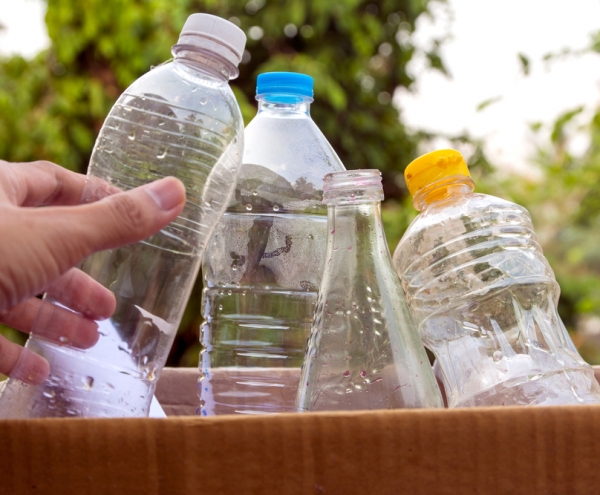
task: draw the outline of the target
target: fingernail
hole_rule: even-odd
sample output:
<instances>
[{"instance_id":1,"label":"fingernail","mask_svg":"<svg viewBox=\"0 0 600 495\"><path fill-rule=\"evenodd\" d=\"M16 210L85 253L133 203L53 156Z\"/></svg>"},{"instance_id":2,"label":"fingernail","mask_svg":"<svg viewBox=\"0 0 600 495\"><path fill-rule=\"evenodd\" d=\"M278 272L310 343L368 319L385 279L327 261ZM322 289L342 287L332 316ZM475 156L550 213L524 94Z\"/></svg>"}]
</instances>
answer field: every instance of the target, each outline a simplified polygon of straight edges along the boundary
<instances>
[{"instance_id":1,"label":"fingernail","mask_svg":"<svg viewBox=\"0 0 600 495\"><path fill-rule=\"evenodd\" d=\"M152 183L144 188L144 189L157 204L161 210L168 211L181 204L185 199L185 190L181 182L173 178L166 178Z\"/></svg>"}]
</instances>

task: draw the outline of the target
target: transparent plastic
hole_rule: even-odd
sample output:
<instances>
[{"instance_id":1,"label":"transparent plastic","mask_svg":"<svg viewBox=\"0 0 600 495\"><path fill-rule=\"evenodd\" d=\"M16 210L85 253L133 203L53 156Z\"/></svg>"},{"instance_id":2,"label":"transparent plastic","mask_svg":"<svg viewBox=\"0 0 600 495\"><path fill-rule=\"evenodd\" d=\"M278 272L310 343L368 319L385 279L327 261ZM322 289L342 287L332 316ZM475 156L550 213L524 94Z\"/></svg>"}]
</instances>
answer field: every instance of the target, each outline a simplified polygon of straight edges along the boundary
<instances>
[{"instance_id":1,"label":"transparent plastic","mask_svg":"<svg viewBox=\"0 0 600 495\"><path fill-rule=\"evenodd\" d=\"M421 189L414 197L414 205L420 212L399 243L394 256L394 265L402 281L413 316L424 344L435 354L445 389L449 407L516 405L543 405L597 403L600 399L600 388L594 377L592 368L583 361L573 344L557 312L560 289L537 241L528 212L522 207L496 197L473 193L474 186L470 177L459 175L440 179Z\"/></svg>"},{"instance_id":2,"label":"transparent plastic","mask_svg":"<svg viewBox=\"0 0 600 495\"><path fill-rule=\"evenodd\" d=\"M211 239L203 260L204 290L202 303L204 319L201 330L200 380L199 384L200 414L205 416L232 413L273 413L293 410L299 374L323 270L326 247L326 211L322 205L323 175L345 168L309 115L310 97L288 97L283 103L264 96L259 97L259 112L245 130L245 147L242 166L234 197Z\"/></svg>"},{"instance_id":3,"label":"transparent plastic","mask_svg":"<svg viewBox=\"0 0 600 495\"><path fill-rule=\"evenodd\" d=\"M205 245L229 201L239 170L243 145L243 123L238 105L228 83L229 76L237 74L237 69L227 61L207 51L176 45L173 50L174 61L160 66L138 79L120 97L109 114L98 136L91 159L83 202L95 201L115 191L127 190L166 176L177 176L186 185L187 203L179 217L159 233L142 242L94 254L83 262L80 269L114 293L118 307L110 319L98 322L99 341L87 350L76 349L67 342L55 344L36 336L37 330L52 323L49 319L65 307L54 311L53 293L45 294L46 310L40 312L26 347L46 358L51 365L51 375L45 383L36 387L11 379L0 397L0 417L94 416L147 416L156 383L166 359L199 268Z\"/></svg>"},{"instance_id":4,"label":"transparent plastic","mask_svg":"<svg viewBox=\"0 0 600 495\"><path fill-rule=\"evenodd\" d=\"M329 174L325 180L325 201L328 205L328 231L327 260L298 390L296 405L298 411L309 411L443 407L442 398L431 367L409 312L400 281L394 271L381 220L380 202L383 198L380 174L376 169Z\"/></svg>"}]
</instances>

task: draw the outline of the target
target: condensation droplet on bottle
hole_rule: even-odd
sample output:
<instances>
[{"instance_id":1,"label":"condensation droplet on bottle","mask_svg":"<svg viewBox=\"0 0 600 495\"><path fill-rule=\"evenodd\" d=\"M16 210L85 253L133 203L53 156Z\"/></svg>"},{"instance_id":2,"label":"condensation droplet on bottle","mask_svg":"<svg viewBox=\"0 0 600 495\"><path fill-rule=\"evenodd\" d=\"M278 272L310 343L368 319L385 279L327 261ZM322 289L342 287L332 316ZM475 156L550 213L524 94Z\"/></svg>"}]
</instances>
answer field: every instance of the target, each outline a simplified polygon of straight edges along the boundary
<instances>
[{"instance_id":1,"label":"condensation droplet on bottle","mask_svg":"<svg viewBox=\"0 0 600 495\"><path fill-rule=\"evenodd\" d=\"M86 376L81 379L83 386L84 390L88 391L92 389L93 387L94 382L94 378L90 376Z\"/></svg>"},{"instance_id":2,"label":"condensation droplet on bottle","mask_svg":"<svg viewBox=\"0 0 600 495\"><path fill-rule=\"evenodd\" d=\"M231 296L232 294L232 290L228 290L227 293L228 296Z\"/></svg>"},{"instance_id":3,"label":"condensation droplet on bottle","mask_svg":"<svg viewBox=\"0 0 600 495\"><path fill-rule=\"evenodd\" d=\"M147 364L148 360L148 356L143 356L142 361L142 362L144 365Z\"/></svg>"},{"instance_id":4,"label":"condensation droplet on bottle","mask_svg":"<svg viewBox=\"0 0 600 495\"><path fill-rule=\"evenodd\" d=\"M199 100L199 103L204 106L208 101L208 97L204 97Z\"/></svg>"},{"instance_id":5,"label":"condensation droplet on bottle","mask_svg":"<svg viewBox=\"0 0 600 495\"><path fill-rule=\"evenodd\" d=\"M503 358L503 353L500 351L495 351L492 356L494 361L498 362L499 361Z\"/></svg>"},{"instance_id":6,"label":"condensation droplet on bottle","mask_svg":"<svg viewBox=\"0 0 600 495\"><path fill-rule=\"evenodd\" d=\"M350 375L350 371L348 370L346 370L343 374L344 377L349 377Z\"/></svg>"},{"instance_id":7,"label":"condensation droplet on bottle","mask_svg":"<svg viewBox=\"0 0 600 495\"><path fill-rule=\"evenodd\" d=\"M350 251L352 250L352 246L348 246L347 250L348 248L348 251Z\"/></svg>"},{"instance_id":8,"label":"condensation droplet on bottle","mask_svg":"<svg viewBox=\"0 0 600 495\"><path fill-rule=\"evenodd\" d=\"M135 131L133 131L128 135L128 139L132 141L135 140Z\"/></svg>"},{"instance_id":9,"label":"condensation droplet on bottle","mask_svg":"<svg viewBox=\"0 0 600 495\"><path fill-rule=\"evenodd\" d=\"M164 149L157 155L157 159L164 159L167 155L167 151L168 150Z\"/></svg>"},{"instance_id":10,"label":"condensation droplet on bottle","mask_svg":"<svg viewBox=\"0 0 600 495\"><path fill-rule=\"evenodd\" d=\"M191 92L193 93L197 91L198 89L198 87L196 87L192 89Z\"/></svg>"},{"instance_id":11,"label":"condensation droplet on bottle","mask_svg":"<svg viewBox=\"0 0 600 495\"><path fill-rule=\"evenodd\" d=\"M165 124L165 122L164 121L160 121L158 124L158 126L164 126Z\"/></svg>"},{"instance_id":12,"label":"condensation droplet on bottle","mask_svg":"<svg viewBox=\"0 0 600 495\"><path fill-rule=\"evenodd\" d=\"M64 344L68 343L68 338L64 336L60 336L59 338L59 342L62 344Z\"/></svg>"},{"instance_id":13,"label":"condensation droplet on bottle","mask_svg":"<svg viewBox=\"0 0 600 495\"><path fill-rule=\"evenodd\" d=\"M150 367L146 369L146 379L149 381L154 381L156 378L155 368L154 367Z\"/></svg>"},{"instance_id":14,"label":"condensation droplet on bottle","mask_svg":"<svg viewBox=\"0 0 600 495\"><path fill-rule=\"evenodd\" d=\"M332 229L331 232L331 234L334 234L335 233L335 229Z\"/></svg>"},{"instance_id":15,"label":"condensation droplet on bottle","mask_svg":"<svg viewBox=\"0 0 600 495\"><path fill-rule=\"evenodd\" d=\"M275 212L279 211L279 206L277 205L273 205L273 211L277 211Z\"/></svg>"},{"instance_id":16,"label":"condensation droplet on bottle","mask_svg":"<svg viewBox=\"0 0 600 495\"><path fill-rule=\"evenodd\" d=\"M366 371L362 370L360 373L360 376L364 378L364 376L365 378L367 374Z\"/></svg>"},{"instance_id":17,"label":"condensation droplet on bottle","mask_svg":"<svg viewBox=\"0 0 600 495\"><path fill-rule=\"evenodd\" d=\"M223 305L219 305L218 308L218 309L222 311L223 309Z\"/></svg>"},{"instance_id":18,"label":"condensation droplet on bottle","mask_svg":"<svg viewBox=\"0 0 600 495\"><path fill-rule=\"evenodd\" d=\"M231 267L233 271L237 271L237 265L232 265L232 267Z\"/></svg>"},{"instance_id":19,"label":"condensation droplet on bottle","mask_svg":"<svg viewBox=\"0 0 600 495\"><path fill-rule=\"evenodd\" d=\"M252 205L250 204L246 204L245 206L247 211L251 211L252 209Z\"/></svg>"},{"instance_id":20,"label":"condensation droplet on bottle","mask_svg":"<svg viewBox=\"0 0 600 495\"><path fill-rule=\"evenodd\" d=\"M54 390L50 389L51 390L44 391L42 394L43 396L47 398L52 399L55 397L55 394Z\"/></svg>"},{"instance_id":21,"label":"condensation droplet on bottle","mask_svg":"<svg viewBox=\"0 0 600 495\"><path fill-rule=\"evenodd\" d=\"M255 196L257 196L257 191L253 191L252 195Z\"/></svg>"}]
</instances>

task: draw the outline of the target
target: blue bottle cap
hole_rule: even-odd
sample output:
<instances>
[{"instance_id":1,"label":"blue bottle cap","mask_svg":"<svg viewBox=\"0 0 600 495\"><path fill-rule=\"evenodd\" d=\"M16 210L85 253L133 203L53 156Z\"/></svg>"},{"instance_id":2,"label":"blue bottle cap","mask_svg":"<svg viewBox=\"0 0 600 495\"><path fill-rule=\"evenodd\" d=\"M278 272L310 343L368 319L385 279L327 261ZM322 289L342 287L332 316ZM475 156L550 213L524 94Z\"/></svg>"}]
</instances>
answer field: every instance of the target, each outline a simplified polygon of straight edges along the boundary
<instances>
[{"instance_id":1,"label":"blue bottle cap","mask_svg":"<svg viewBox=\"0 0 600 495\"><path fill-rule=\"evenodd\" d=\"M312 99L313 93L313 77L304 74L288 72L273 72L258 74L256 92L257 96L269 95L269 101L285 101L286 102L303 99L307 97Z\"/></svg>"}]
</instances>

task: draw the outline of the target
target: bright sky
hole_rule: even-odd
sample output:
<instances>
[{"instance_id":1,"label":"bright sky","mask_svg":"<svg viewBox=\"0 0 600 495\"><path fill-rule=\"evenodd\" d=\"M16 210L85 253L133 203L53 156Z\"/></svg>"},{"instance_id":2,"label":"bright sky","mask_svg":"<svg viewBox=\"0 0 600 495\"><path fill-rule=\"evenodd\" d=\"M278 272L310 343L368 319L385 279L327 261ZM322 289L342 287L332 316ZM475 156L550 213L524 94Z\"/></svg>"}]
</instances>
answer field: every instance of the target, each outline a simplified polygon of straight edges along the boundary
<instances>
[{"instance_id":1,"label":"bright sky","mask_svg":"<svg viewBox=\"0 0 600 495\"><path fill-rule=\"evenodd\" d=\"M487 137L487 151L495 162L511 170L527 174L531 173L527 159L534 151L532 134L528 124L538 121L549 123L565 110L584 105L588 116L600 103L600 55L586 55L548 63L541 61L544 55L568 47L579 50L589 44L590 33L600 30L600 0L448 0L453 14L448 15L445 8L436 9L439 19L434 25L426 18L417 25L417 42L424 46L433 35L450 31L453 39L445 44L442 53L452 78L426 69L422 60L415 61L408 70L418 76L418 88L413 94L402 91L397 92L395 101L402 108L404 120L413 127L453 134L467 129L474 137ZM519 51L527 56L532 64L529 76L523 76L518 56ZM502 98L478 113L476 108L480 103L493 97ZM585 149L585 139L573 141L573 152Z\"/></svg>"},{"instance_id":2,"label":"bright sky","mask_svg":"<svg viewBox=\"0 0 600 495\"><path fill-rule=\"evenodd\" d=\"M395 101L402 108L404 121L411 127L454 134L467 130L475 137L486 137L487 150L493 161L512 171L531 174L532 170L527 164L533 149L533 138L528 124L538 121L549 123L565 110L584 104L589 115L600 102L600 55L586 55L548 63L542 61L543 55L569 47L575 49L586 47L591 33L600 29L600 0L448 0L449 8L440 5L436 10L436 23L424 17L418 24L416 38L418 45L426 46L434 35L449 32L453 37L443 47L442 54L452 78L427 69L422 59L411 63L409 70L418 77L418 85L413 93L398 91ZM0 54L20 53L28 58L48 45L44 21L45 3L40 0L0 0L0 23L6 27L0 31ZM517 55L520 51L531 60L531 74L524 77ZM501 99L479 112L475 109L479 103L494 97ZM574 152L585 148L585 139L573 142Z\"/></svg>"}]
</instances>

